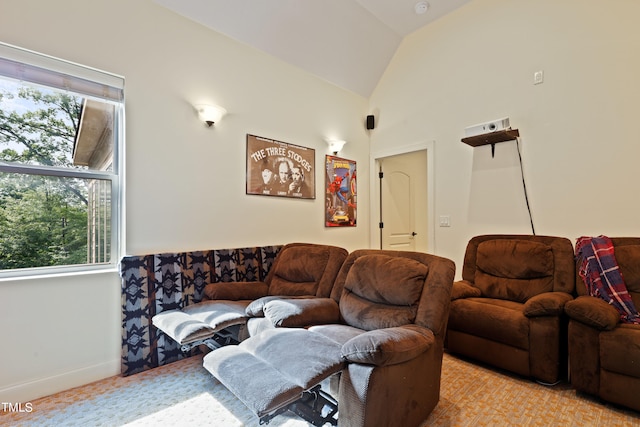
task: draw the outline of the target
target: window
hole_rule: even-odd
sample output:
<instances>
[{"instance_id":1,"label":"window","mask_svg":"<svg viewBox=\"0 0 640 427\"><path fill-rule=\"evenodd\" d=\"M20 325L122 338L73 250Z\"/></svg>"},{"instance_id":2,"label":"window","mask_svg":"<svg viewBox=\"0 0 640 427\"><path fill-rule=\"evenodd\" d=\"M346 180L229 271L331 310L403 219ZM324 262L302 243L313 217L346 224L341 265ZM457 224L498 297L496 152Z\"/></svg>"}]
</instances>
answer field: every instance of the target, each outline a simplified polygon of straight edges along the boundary
<instances>
[{"instance_id":1,"label":"window","mask_svg":"<svg viewBox=\"0 0 640 427\"><path fill-rule=\"evenodd\" d=\"M0 277L109 268L115 267L120 255L121 200L124 115L123 78L100 71L0 43Z\"/></svg>"}]
</instances>

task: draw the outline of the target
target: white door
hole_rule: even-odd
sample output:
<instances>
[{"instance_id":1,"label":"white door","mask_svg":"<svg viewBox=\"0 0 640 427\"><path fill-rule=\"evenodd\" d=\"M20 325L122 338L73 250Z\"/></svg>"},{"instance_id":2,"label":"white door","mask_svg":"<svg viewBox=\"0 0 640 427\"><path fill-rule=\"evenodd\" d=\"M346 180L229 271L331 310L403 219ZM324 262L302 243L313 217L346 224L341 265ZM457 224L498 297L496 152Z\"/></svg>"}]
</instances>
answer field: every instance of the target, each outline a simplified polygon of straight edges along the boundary
<instances>
[{"instance_id":1,"label":"white door","mask_svg":"<svg viewBox=\"0 0 640 427\"><path fill-rule=\"evenodd\" d=\"M378 160L378 165L382 173L381 186L381 221L383 226L381 230L382 244L382 249L427 252L428 210L427 195L427 149L413 152L386 157Z\"/></svg>"}]
</instances>

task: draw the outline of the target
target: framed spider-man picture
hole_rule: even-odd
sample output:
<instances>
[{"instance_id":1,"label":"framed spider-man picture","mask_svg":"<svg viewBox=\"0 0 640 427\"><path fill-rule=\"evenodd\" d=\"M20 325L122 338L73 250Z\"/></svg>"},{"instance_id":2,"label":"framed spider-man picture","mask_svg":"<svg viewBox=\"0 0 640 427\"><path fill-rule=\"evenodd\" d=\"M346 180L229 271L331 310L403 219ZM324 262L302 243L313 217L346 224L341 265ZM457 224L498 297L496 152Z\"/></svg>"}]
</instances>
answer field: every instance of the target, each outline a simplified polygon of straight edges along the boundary
<instances>
[{"instance_id":1,"label":"framed spider-man picture","mask_svg":"<svg viewBox=\"0 0 640 427\"><path fill-rule=\"evenodd\" d=\"M351 227L356 226L357 220L357 174L355 161L345 159L329 155L326 155L325 168L326 195L325 202L325 227Z\"/></svg>"}]
</instances>

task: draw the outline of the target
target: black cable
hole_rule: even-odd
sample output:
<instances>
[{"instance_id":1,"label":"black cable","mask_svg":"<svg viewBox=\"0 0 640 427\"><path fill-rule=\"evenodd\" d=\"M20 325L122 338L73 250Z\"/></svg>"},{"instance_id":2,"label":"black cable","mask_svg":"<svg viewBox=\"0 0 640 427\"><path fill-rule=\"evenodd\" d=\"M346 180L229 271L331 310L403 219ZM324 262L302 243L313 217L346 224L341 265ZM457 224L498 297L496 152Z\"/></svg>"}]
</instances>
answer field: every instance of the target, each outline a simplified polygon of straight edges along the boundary
<instances>
[{"instance_id":1,"label":"black cable","mask_svg":"<svg viewBox=\"0 0 640 427\"><path fill-rule=\"evenodd\" d=\"M533 235L536 235L532 217L527 191L524 175L523 168L521 153L520 154L519 138L516 138L516 145L518 153L521 172L523 186L526 204L530 219L531 226Z\"/></svg>"},{"instance_id":2,"label":"black cable","mask_svg":"<svg viewBox=\"0 0 640 427\"><path fill-rule=\"evenodd\" d=\"M382 184L383 175L382 166L382 161L380 161L379 168L379 198L380 210L379 214L380 222L379 220L380 246L380 250L384 249L383 248L383 229L382 212L383 204L382 195L383 197Z\"/></svg>"}]
</instances>

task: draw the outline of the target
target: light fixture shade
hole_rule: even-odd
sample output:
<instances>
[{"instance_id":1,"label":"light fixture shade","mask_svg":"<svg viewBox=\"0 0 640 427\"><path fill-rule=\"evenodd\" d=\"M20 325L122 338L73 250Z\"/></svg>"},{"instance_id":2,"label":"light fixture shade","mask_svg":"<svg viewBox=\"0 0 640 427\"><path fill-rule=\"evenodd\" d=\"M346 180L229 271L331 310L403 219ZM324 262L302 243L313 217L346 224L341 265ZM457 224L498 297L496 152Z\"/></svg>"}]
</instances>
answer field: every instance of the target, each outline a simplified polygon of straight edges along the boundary
<instances>
[{"instance_id":1,"label":"light fixture shade","mask_svg":"<svg viewBox=\"0 0 640 427\"><path fill-rule=\"evenodd\" d=\"M215 123L220 121L223 116L228 112L222 107L215 105L200 104L195 106L198 113L200 120L204 121L208 126L212 126Z\"/></svg>"},{"instance_id":2,"label":"light fixture shade","mask_svg":"<svg viewBox=\"0 0 640 427\"><path fill-rule=\"evenodd\" d=\"M328 140L326 141L329 146L330 151L337 154L343 147L346 143L346 141L342 140Z\"/></svg>"}]
</instances>

